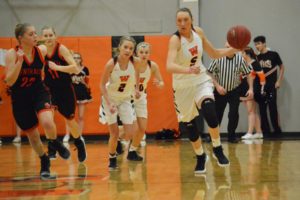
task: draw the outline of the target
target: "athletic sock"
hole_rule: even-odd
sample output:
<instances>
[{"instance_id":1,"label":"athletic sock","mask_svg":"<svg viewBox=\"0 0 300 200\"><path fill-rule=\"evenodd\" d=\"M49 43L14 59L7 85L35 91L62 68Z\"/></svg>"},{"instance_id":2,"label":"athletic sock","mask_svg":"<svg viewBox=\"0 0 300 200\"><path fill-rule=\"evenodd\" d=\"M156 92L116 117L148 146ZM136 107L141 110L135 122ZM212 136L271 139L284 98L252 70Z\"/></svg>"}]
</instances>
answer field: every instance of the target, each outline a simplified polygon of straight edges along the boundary
<instances>
[{"instance_id":1,"label":"athletic sock","mask_svg":"<svg viewBox=\"0 0 300 200\"><path fill-rule=\"evenodd\" d=\"M221 145L220 137L216 139L213 139L212 137L212 143L213 147L217 147Z\"/></svg>"},{"instance_id":2,"label":"athletic sock","mask_svg":"<svg viewBox=\"0 0 300 200\"><path fill-rule=\"evenodd\" d=\"M196 154L196 155L200 156L203 155L204 151L203 150L202 144L198 149L194 149L194 150Z\"/></svg>"}]
</instances>

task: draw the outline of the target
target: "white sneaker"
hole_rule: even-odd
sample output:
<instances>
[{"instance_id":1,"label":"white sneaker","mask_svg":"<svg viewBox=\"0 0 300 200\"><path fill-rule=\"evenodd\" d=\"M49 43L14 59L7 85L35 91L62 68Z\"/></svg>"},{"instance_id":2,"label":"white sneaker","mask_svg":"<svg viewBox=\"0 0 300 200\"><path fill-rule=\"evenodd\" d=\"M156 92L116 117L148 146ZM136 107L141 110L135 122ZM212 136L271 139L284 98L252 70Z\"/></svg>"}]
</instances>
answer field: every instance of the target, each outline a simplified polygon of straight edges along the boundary
<instances>
[{"instance_id":1,"label":"white sneaker","mask_svg":"<svg viewBox=\"0 0 300 200\"><path fill-rule=\"evenodd\" d=\"M12 142L15 143L21 143L21 137L16 136L13 140Z\"/></svg>"},{"instance_id":2,"label":"white sneaker","mask_svg":"<svg viewBox=\"0 0 300 200\"><path fill-rule=\"evenodd\" d=\"M245 135L240 138L245 140L249 139L253 139L253 135L249 133L246 133Z\"/></svg>"},{"instance_id":3,"label":"white sneaker","mask_svg":"<svg viewBox=\"0 0 300 200\"><path fill-rule=\"evenodd\" d=\"M0 146L2 143L2 139L0 137Z\"/></svg>"},{"instance_id":4,"label":"white sneaker","mask_svg":"<svg viewBox=\"0 0 300 200\"><path fill-rule=\"evenodd\" d=\"M253 144L254 144L254 140L248 139L246 139L242 141L243 143L248 145Z\"/></svg>"},{"instance_id":5,"label":"white sneaker","mask_svg":"<svg viewBox=\"0 0 300 200\"><path fill-rule=\"evenodd\" d=\"M254 140L254 144L263 144L263 139L254 139L253 142Z\"/></svg>"},{"instance_id":6,"label":"white sneaker","mask_svg":"<svg viewBox=\"0 0 300 200\"><path fill-rule=\"evenodd\" d=\"M262 139L263 138L263 134L261 133L257 133L253 134L252 138L255 139Z\"/></svg>"},{"instance_id":7,"label":"white sneaker","mask_svg":"<svg viewBox=\"0 0 300 200\"><path fill-rule=\"evenodd\" d=\"M70 138L70 135L68 134L64 136L63 141L64 143L68 143Z\"/></svg>"}]
</instances>

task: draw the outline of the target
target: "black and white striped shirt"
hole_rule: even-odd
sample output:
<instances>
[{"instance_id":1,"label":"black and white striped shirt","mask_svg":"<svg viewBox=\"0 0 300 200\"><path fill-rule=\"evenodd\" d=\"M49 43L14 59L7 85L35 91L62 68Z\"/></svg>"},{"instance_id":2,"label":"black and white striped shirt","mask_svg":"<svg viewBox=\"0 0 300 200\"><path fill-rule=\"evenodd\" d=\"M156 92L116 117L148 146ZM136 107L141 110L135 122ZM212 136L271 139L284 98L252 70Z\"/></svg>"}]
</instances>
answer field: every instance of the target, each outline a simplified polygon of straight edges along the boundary
<instances>
[{"instance_id":1,"label":"black and white striped shirt","mask_svg":"<svg viewBox=\"0 0 300 200\"><path fill-rule=\"evenodd\" d=\"M246 61L245 61L240 53L236 53L232 58L225 57L215 60L212 61L208 69L208 72L212 73L214 76L217 82L223 87L224 87L227 92L231 91L239 86L240 82L240 75L246 75L252 72L251 71L247 65Z\"/></svg>"}]
</instances>

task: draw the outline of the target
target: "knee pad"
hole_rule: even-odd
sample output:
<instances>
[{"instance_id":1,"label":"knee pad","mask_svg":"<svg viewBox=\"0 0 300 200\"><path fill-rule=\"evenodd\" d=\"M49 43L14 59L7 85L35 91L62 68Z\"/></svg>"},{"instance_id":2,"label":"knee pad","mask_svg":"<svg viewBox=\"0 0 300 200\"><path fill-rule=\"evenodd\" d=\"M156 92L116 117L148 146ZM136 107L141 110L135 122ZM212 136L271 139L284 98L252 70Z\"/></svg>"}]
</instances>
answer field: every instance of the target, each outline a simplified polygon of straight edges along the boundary
<instances>
[{"instance_id":1,"label":"knee pad","mask_svg":"<svg viewBox=\"0 0 300 200\"><path fill-rule=\"evenodd\" d=\"M212 99L208 98L203 100L201 106L202 113L209 127L214 128L215 128L219 125L218 120L216 113L216 110L214 101Z\"/></svg>"},{"instance_id":2,"label":"knee pad","mask_svg":"<svg viewBox=\"0 0 300 200\"><path fill-rule=\"evenodd\" d=\"M194 120L190 121L192 122L180 122L179 125L179 129L182 134L184 134L188 135L189 138L191 142L194 142L198 140L199 136L197 129L195 125Z\"/></svg>"}]
</instances>

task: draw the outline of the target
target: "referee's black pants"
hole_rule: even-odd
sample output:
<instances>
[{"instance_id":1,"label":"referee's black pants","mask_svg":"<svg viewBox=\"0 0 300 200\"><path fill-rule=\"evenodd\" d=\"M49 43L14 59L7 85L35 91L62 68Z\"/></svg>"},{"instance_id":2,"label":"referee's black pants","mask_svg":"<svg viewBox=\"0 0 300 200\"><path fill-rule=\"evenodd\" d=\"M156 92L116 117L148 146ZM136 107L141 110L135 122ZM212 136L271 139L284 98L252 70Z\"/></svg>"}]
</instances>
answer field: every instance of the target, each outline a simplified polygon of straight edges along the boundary
<instances>
[{"instance_id":1,"label":"referee's black pants","mask_svg":"<svg viewBox=\"0 0 300 200\"><path fill-rule=\"evenodd\" d=\"M265 90L266 94L259 102L259 107L261 119L261 126L263 133L267 136L269 133L270 135L270 128L267 115L267 109L269 106L270 117L271 123L272 123L275 135L274 136L281 133L281 129L279 125L279 120L277 106L277 92L275 87L273 86L266 86Z\"/></svg>"},{"instance_id":2,"label":"referee's black pants","mask_svg":"<svg viewBox=\"0 0 300 200\"><path fill-rule=\"evenodd\" d=\"M229 92L228 91L226 95L221 95L217 92L216 88L214 92L216 109L216 111L217 115L220 125L222 120L225 108L226 108L227 103L229 103L229 108L228 119L229 119L227 128L228 134L228 139L236 138L235 137L235 131L238 125L239 117L239 113L240 95L240 91L239 87L235 89Z\"/></svg>"}]
</instances>

